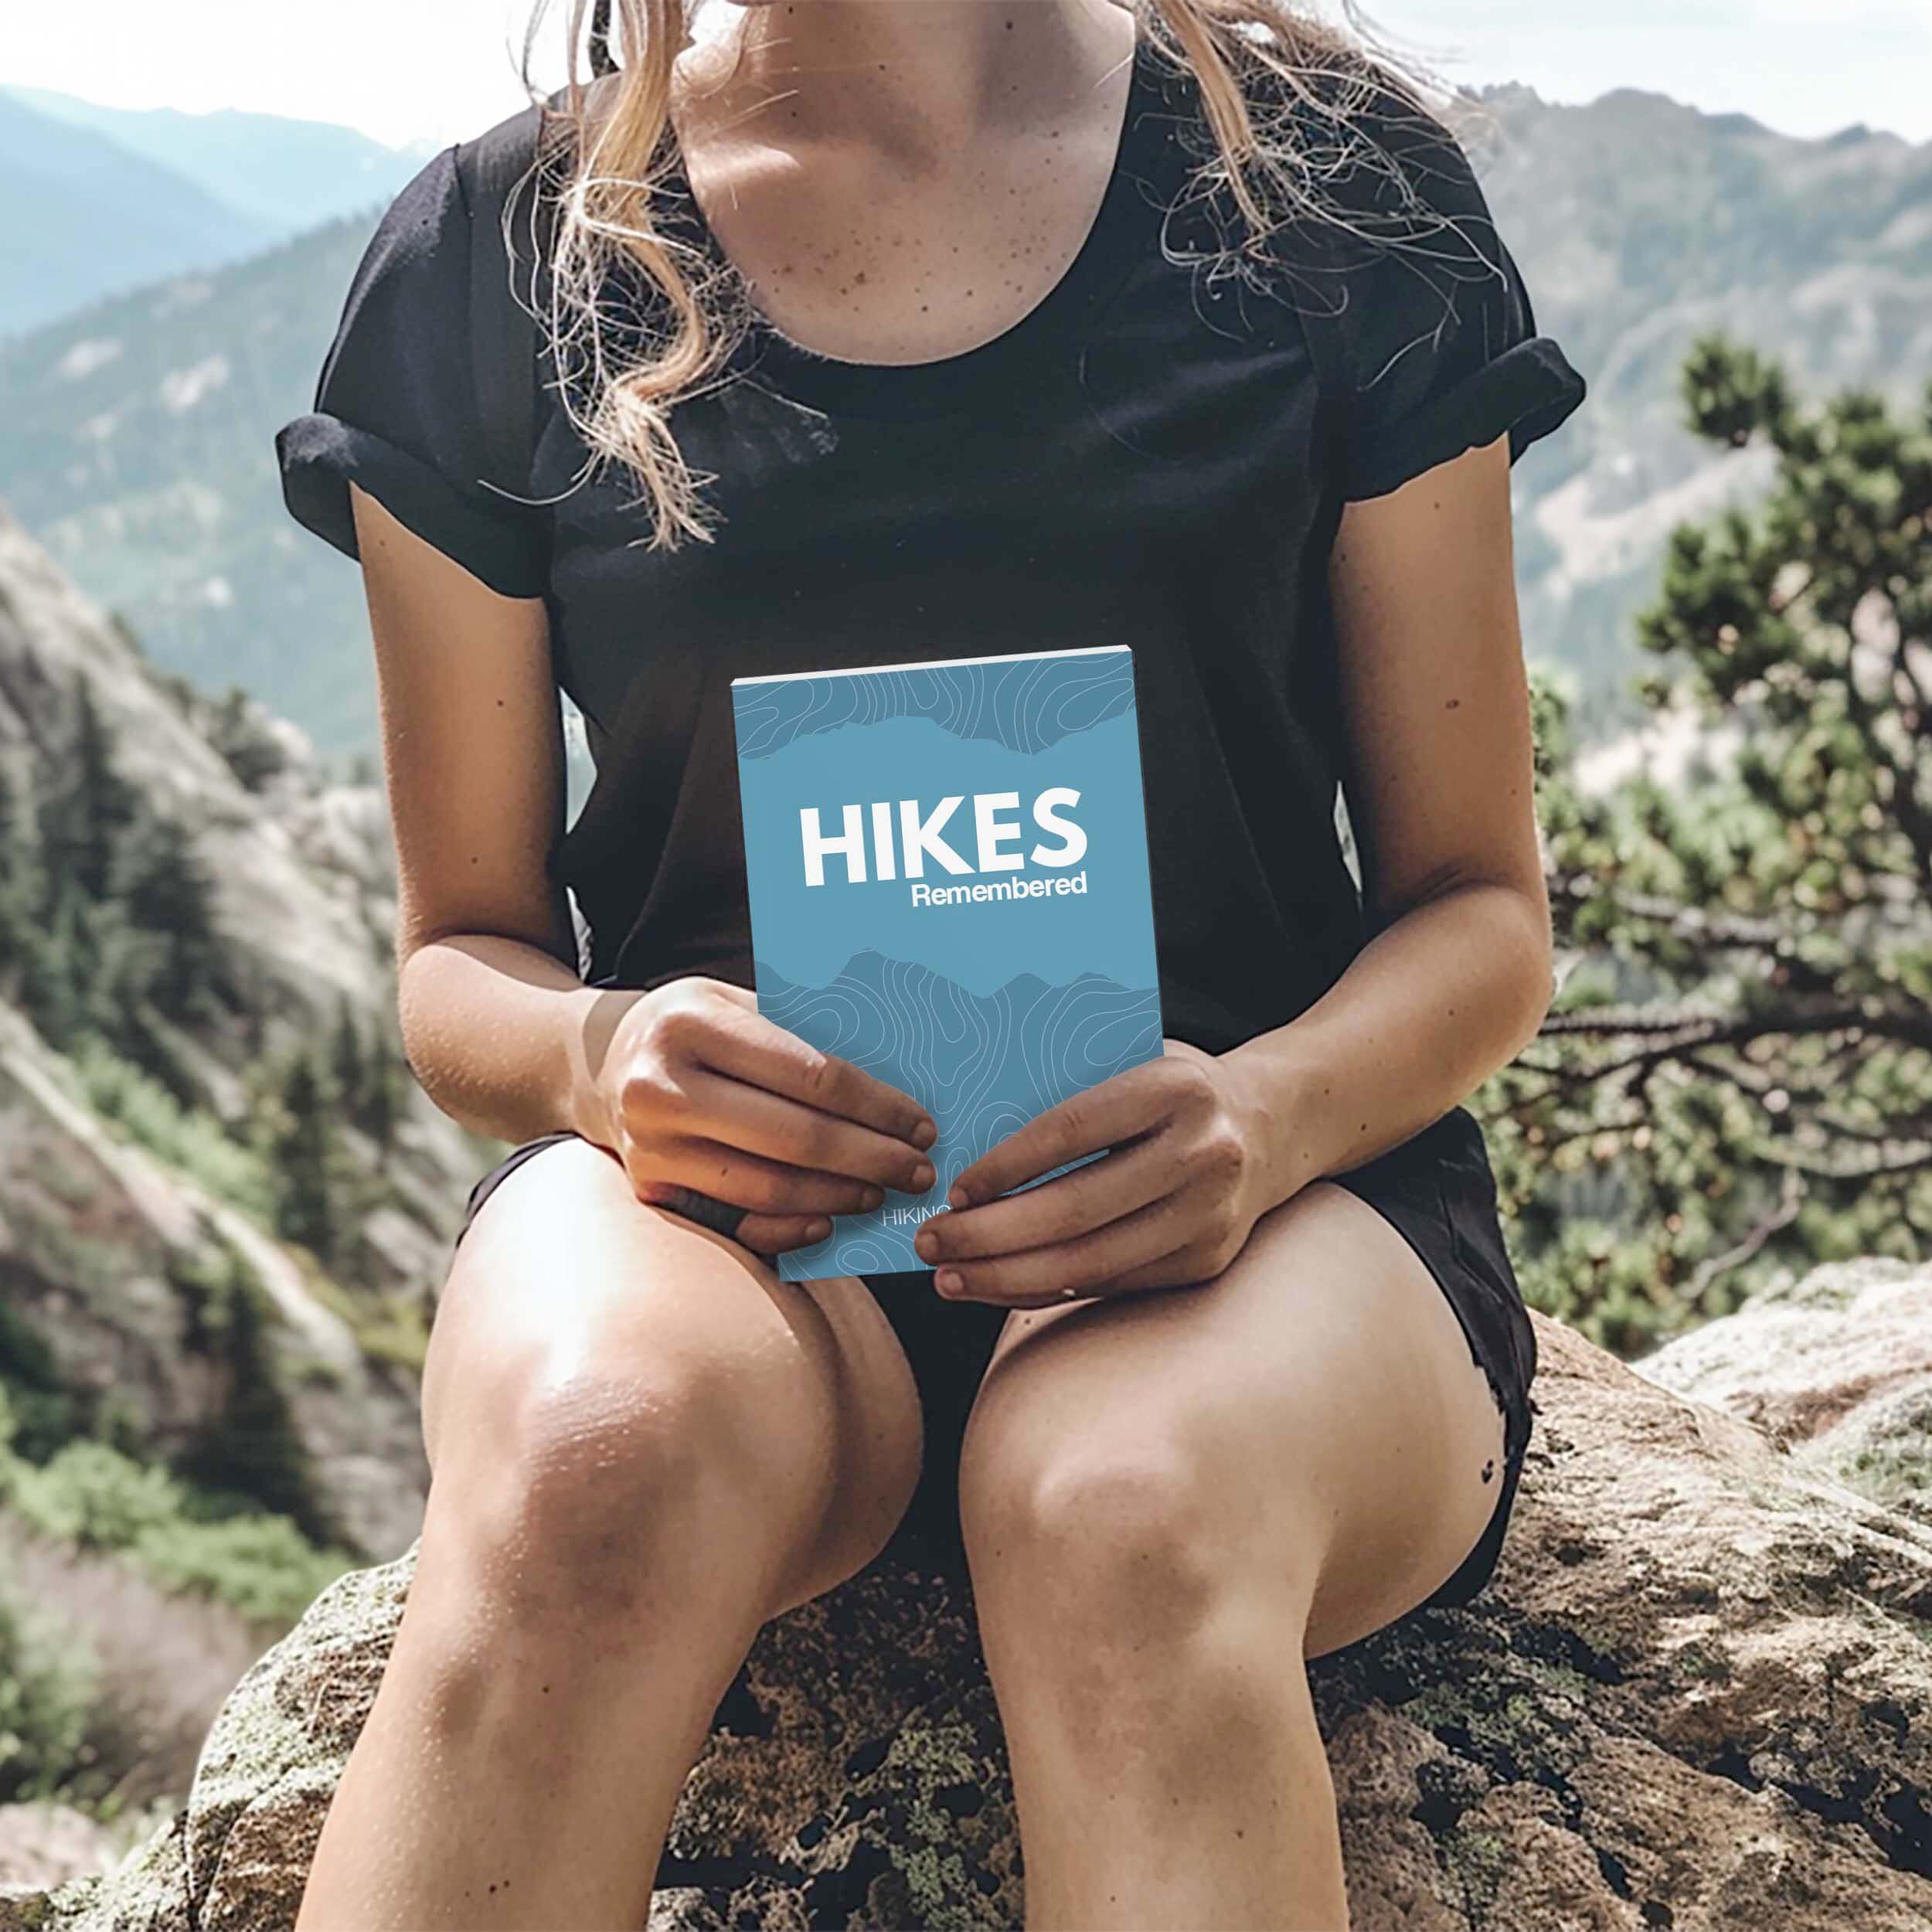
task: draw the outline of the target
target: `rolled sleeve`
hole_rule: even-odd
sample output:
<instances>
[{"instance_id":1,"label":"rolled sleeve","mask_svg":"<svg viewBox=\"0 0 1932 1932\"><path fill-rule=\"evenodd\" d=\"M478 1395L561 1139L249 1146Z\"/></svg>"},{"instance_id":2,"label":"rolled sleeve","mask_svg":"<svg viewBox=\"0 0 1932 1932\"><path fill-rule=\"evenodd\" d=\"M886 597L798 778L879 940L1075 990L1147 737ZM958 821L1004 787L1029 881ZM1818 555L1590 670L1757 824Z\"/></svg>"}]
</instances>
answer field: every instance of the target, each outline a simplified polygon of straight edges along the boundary
<instances>
[{"instance_id":1,"label":"rolled sleeve","mask_svg":"<svg viewBox=\"0 0 1932 1932\"><path fill-rule=\"evenodd\" d=\"M429 161L385 211L355 271L335 335L325 355L311 410L282 425L274 438L285 505L296 520L350 558L360 560L348 485L353 481L412 531L500 594L521 597L541 595L548 577L549 517L540 508L519 502L486 478L471 355L470 247L472 224L452 145Z\"/></svg>"},{"instance_id":2,"label":"rolled sleeve","mask_svg":"<svg viewBox=\"0 0 1932 1932\"><path fill-rule=\"evenodd\" d=\"M1343 495L1350 501L1387 494L1438 464L1508 434L1512 464L1536 440L1559 428L1586 397L1586 384L1554 338L1537 332L1527 291L1505 247L1496 243L1499 262L1488 286L1461 292L1462 313L1446 325L1453 339L1422 338L1413 353L1417 375L1404 381L1386 370L1386 395L1369 388L1349 441L1344 467Z\"/></svg>"},{"instance_id":3,"label":"rolled sleeve","mask_svg":"<svg viewBox=\"0 0 1932 1932\"><path fill-rule=\"evenodd\" d=\"M1386 495L1441 463L1508 435L1510 461L1562 425L1587 397L1587 385L1557 340L1539 329L1529 289L1493 217L1464 147L1440 120L1406 94L1388 89L1355 117L1358 137L1378 151L1376 160L1358 162L1334 188L1346 225L1330 236L1327 253L1342 264L1339 294L1310 326L1328 332L1325 360L1340 376L1342 406L1338 464L1342 496L1349 501Z\"/></svg>"}]
</instances>

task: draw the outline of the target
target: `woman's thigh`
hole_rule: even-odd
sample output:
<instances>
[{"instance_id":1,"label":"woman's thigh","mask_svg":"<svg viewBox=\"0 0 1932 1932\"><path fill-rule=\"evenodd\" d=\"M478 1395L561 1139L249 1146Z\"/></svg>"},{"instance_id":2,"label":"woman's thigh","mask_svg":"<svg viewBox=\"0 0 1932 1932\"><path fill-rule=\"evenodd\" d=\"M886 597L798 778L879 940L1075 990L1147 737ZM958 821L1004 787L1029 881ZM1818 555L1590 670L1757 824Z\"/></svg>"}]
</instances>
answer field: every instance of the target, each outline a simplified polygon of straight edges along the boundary
<instances>
[{"instance_id":1,"label":"woman's thigh","mask_svg":"<svg viewBox=\"0 0 1932 1932\"><path fill-rule=\"evenodd\" d=\"M1029 1526L1077 1519L1072 1532L1091 1550L1111 1533L1173 1544L1236 1587L1254 1584L1306 1611L1305 1653L1315 1656L1359 1639L1423 1602L1453 1574L1486 1528L1502 1486L1504 1423L1498 1403L1440 1287L1401 1233L1345 1188L1318 1180L1261 1218L1236 1259L1211 1281L1009 1314L968 1423L961 1468L962 1519L976 1562L1025 1547ZM1128 1549L1120 1573L1132 1577L1145 1552Z\"/></svg>"},{"instance_id":2,"label":"woman's thigh","mask_svg":"<svg viewBox=\"0 0 1932 1932\"><path fill-rule=\"evenodd\" d=\"M549 1438L566 1435L576 1419L596 1453L622 1459L627 1432L613 1418L634 1417L639 1454L665 1454L660 1429L705 1437L675 1445L681 1459L706 1458L764 1499L792 1537L774 1614L833 1587L882 1548L911 1495L919 1471L921 1426L916 1389L903 1353L876 1299L856 1277L787 1284L765 1258L699 1225L638 1200L619 1160L590 1141L572 1137L546 1147L505 1174L476 1210L457 1247L432 1328L423 1374L423 1427L435 1489L463 1487L454 1466L498 1467L521 1416L541 1411Z\"/></svg>"}]
</instances>

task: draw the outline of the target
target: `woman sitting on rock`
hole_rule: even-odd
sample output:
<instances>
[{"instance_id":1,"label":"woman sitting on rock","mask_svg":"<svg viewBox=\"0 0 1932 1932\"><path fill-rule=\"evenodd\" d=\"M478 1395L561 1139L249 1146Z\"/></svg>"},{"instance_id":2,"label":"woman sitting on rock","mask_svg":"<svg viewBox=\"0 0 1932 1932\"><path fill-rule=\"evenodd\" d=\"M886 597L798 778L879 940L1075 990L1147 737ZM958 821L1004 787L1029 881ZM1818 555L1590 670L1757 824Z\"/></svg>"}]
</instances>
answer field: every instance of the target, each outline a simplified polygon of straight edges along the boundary
<instances>
[{"instance_id":1,"label":"woman sitting on rock","mask_svg":"<svg viewBox=\"0 0 1932 1932\"><path fill-rule=\"evenodd\" d=\"M363 566L400 869L400 1012L410 1063L441 1107L516 1148L478 1182L433 1328L423 1396L433 1482L407 1613L314 1859L302 1928L642 1926L668 1820L719 1703L762 1625L893 1551L967 1573L1010 1750L1030 1927L1341 1927L1348 1917L1335 1806L1303 1664L1429 1604L1466 1601L1496 1563L1532 1423L1535 1351L1468 1094L1536 1032L1553 986L1512 557L1509 464L1577 406L1583 385L1534 315L1460 145L1389 60L1271 0L761 0L706 9L700 38L679 0L625 0L588 36L596 76L434 157L393 201L358 269L315 404L277 439L291 510ZM913 1097L760 1016L755 1002L728 687L733 677L1105 644L1134 653L1166 1053L1045 1111L961 1173L934 1173L935 1122ZM781 1283L772 1262L894 1189L930 1198L917 1272ZM566 834L560 692L587 719L597 778ZM500 358L527 321L537 347L527 411ZM536 237L529 287L502 272L504 235Z\"/></svg>"}]
</instances>

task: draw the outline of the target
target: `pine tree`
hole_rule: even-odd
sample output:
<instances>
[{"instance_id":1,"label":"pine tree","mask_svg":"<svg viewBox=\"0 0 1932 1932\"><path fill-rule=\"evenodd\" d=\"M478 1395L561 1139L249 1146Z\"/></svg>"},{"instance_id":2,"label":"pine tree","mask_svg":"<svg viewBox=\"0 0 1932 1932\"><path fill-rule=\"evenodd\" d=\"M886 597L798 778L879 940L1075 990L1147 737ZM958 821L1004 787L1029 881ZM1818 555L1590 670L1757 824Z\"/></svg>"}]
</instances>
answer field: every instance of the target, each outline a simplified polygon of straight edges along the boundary
<instances>
[{"instance_id":1,"label":"pine tree","mask_svg":"<svg viewBox=\"0 0 1932 1932\"><path fill-rule=\"evenodd\" d=\"M338 995L337 1016L330 1049L332 1070L348 1117L359 1122L366 1101L368 1070L360 1032L348 995Z\"/></svg>"},{"instance_id":2,"label":"pine tree","mask_svg":"<svg viewBox=\"0 0 1932 1932\"><path fill-rule=\"evenodd\" d=\"M315 1046L304 1043L287 1055L271 1098L264 1139L276 1196L276 1230L285 1238L302 1243L325 1264L335 1259L341 1238L338 1206L344 1177L338 1134L338 1102L332 1083Z\"/></svg>"},{"instance_id":3,"label":"pine tree","mask_svg":"<svg viewBox=\"0 0 1932 1932\"><path fill-rule=\"evenodd\" d=\"M29 913L24 895L31 872L28 844L30 827L23 819L12 777L4 766L0 766L0 993L16 985Z\"/></svg>"},{"instance_id":4,"label":"pine tree","mask_svg":"<svg viewBox=\"0 0 1932 1932\"><path fill-rule=\"evenodd\" d=\"M400 1049L393 1047L386 1032L379 1031L374 1039L360 1123L382 1151L387 1152L393 1144L396 1128L403 1116L411 1076Z\"/></svg>"},{"instance_id":5,"label":"pine tree","mask_svg":"<svg viewBox=\"0 0 1932 1932\"><path fill-rule=\"evenodd\" d=\"M98 1008L97 995L102 954L98 910L70 882L56 890L51 907L23 929L16 995L23 1011L50 1045L65 1048L93 1026Z\"/></svg>"},{"instance_id":6,"label":"pine tree","mask_svg":"<svg viewBox=\"0 0 1932 1932\"><path fill-rule=\"evenodd\" d=\"M96 702L91 681L84 670L77 668L71 688L63 752L43 799L39 815L39 838L49 898L43 910L51 912L53 898L70 885L94 902L107 898L112 886L117 845L143 814L140 796L116 768L112 731Z\"/></svg>"},{"instance_id":7,"label":"pine tree","mask_svg":"<svg viewBox=\"0 0 1932 1932\"><path fill-rule=\"evenodd\" d=\"M1709 770L1683 794L1641 775L1604 796L1583 795L1568 774L1561 704L1539 693L1539 798L1558 944L1584 954L1536 1043L1496 1080L1481 1103L1532 1298L1625 1349L1727 1307L1777 1269L1851 1253L1922 1254L1932 1232L1932 392L1915 420L1898 421L1879 397L1855 389L1807 412L1777 367L1716 336L1699 342L1682 373L1687 419L1697 434L1731 449L1767 443L1778 461L1767 498L1673 533L1658 600L1639 619L1639 643L1659 663L1637 687L1648 706L1691 705L1710 731Z\"/></svg>"},{"instance_id":8,"label":"pine tree","mask_svg":"<svg viewBox=\"0 0 1932 1932\"><path fill-rule=\"evenodd\" d=\"M215 1364L221 1376L213 1412L175 1460L179 1472L208 1490L243 1497L261 1509L288 1516L315 1541L332 1541L339 1532L318 1498L295 1421L277 1370L270 1332L272 1310L265 1291L243 1257L226 1243L202 1217L199 1247L176 1252L168 1275L184 1306L185 1346Z\"/></svg>"},{"instance_id":9,"label":"pine tree","mask_svg":"<svg viewBox=\"0 0 1932 1932\"><path fill-rule=\"evenodd\" d=\"M150 964L142 994L169 1017L184 1019L206 1015L227 984L225 952L216 919L214 883L191 835L177 820L155 815L145 817L125 835L118 851L114 881L121 908L129 923L143 938Z\"/></svg>"},{"instance_id":10,"label":"pine tree","mask_svg":"<svg viewBox=\"0 0 1932 1932\"><path fill-rule=\"evenodd\" d=\"M23 821L13 776L3 764L0 764L0 874L10 879L18 873L19 848L28 830Z\"/></svg>"}]
</instances>

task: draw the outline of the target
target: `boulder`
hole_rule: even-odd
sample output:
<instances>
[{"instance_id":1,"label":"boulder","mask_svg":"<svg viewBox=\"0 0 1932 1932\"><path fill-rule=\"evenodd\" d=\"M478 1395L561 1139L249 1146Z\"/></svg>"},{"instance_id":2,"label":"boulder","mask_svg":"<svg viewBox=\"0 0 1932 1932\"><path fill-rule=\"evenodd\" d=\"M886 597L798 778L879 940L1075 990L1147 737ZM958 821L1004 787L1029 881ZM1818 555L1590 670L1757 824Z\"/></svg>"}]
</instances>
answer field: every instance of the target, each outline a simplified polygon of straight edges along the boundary
<instances>
[{"instance_id":1,"label":"boulder","mask_svg":"<svg viewBox=\"0 0 1932 1932\"><path fill-rule=\"evenodd\" d=\"M1902 1261L1867 1260L1821 1267L1801 1279L1757 1295L1740 1315L1689 1332L1638 1365L1649 1378L1681 1394L1723 1407L1758 1426L1798 1467L1837 1480L1932 1525L1932 1274Z\"/></svg>"},{"instance_id":2,"label":"boulder","mask_svg":"<svg viewBox=\"0 0 1932 1932\"><path fill-rule=\"evenodd\" d=\"M1475 1604L1417 1614L1314 1668L1333 1767L1357 1932L1926 1932L1932 1906L1932 1526L1913 1507L1896 1420L1932 1396L1932 1274L1877 1264L1835 1272L1674 1345L1641 1374L1539 1317L1539 1419L1502 1566ZM894 1548L847 1584L765 1627L723 1705L682 1798L659 1873L651 1932L723 1926L1009 1927L1022 1922L1022 1866L997 1712L974 1632L968 1584L913 1565ZM240 1682L213 1728L188 1805L113 1873L0 1908L0 1927L266 1932L291 1925L328 1796L372 1699L411 1573L410 1557L343 1577Z\"/></svg>"}]
</instances>

